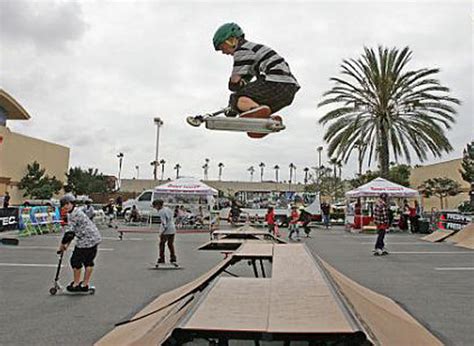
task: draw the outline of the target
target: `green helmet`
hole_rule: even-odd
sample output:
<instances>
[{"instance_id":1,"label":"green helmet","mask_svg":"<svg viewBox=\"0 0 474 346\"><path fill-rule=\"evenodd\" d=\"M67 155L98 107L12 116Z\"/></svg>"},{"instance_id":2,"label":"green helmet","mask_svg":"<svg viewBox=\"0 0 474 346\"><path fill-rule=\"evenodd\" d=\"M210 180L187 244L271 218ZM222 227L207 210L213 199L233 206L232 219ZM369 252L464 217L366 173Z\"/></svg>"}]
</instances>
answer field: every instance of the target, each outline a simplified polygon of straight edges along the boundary
<instances>
[{"instance_id":1,"label":"green helmet","mask_svg":"<svg viewBox=\"0 0 474 346\"><path fill-rule=\"evenodd\" d=\"M226 41L228 39L232 37L239 37L244 36L244 33L240 26L235 23L226 23L219 27L215 33L213 39L213 44L215 49L218 50L220 45Z\"/></svg>"}]
</instances>

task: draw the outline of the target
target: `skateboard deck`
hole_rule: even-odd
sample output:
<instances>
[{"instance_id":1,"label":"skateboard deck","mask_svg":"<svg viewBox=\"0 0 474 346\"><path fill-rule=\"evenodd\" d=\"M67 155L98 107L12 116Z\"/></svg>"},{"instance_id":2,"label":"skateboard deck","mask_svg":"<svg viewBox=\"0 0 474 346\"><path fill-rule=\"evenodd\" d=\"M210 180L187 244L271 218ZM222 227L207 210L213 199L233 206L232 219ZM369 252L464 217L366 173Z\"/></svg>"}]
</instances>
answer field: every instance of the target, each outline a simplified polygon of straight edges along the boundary
<instances>
[{"instance_id":1,"label":"skateboard deck","mask_svg":"<svg viewBox=\"0 0 474 346\"><path fill-rule=\"evenodd\" d=\"M185 269L178 264L165 263L161 264L162 263L158 264L154 263L149 269L154 270L174 270Z\"/></svg>"}]
</instances>

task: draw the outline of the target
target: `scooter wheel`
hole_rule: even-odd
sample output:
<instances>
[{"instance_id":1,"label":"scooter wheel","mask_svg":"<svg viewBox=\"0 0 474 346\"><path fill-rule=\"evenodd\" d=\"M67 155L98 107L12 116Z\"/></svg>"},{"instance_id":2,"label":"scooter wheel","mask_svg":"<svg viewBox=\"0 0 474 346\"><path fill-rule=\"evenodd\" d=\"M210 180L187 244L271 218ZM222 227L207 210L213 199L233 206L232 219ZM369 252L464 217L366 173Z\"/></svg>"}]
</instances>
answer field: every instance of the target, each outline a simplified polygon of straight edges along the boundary
<instances>
[{"instance_id":1,"label":"scooter wheel","mask_svg":"<svg viewBox=\"0 0 474 346\"><path fill-rule=\"evenodd\" d=\"M187 123L192 126L195 127L199 127L202 123L203 122L200 118L191 116L188 116L186 119Z\"/></svg>"},{"instance_id":2,"label":"scooter wheel","mask_svg":"<svg viewBox=\"0 0 474 346\"><path fill-rule=\"evenodd\" d=\"M49 292L51 295L55 295L57 292L57 288L55 287L51 287L53 288L50 288Z\"/></svg>"}]
</instances>

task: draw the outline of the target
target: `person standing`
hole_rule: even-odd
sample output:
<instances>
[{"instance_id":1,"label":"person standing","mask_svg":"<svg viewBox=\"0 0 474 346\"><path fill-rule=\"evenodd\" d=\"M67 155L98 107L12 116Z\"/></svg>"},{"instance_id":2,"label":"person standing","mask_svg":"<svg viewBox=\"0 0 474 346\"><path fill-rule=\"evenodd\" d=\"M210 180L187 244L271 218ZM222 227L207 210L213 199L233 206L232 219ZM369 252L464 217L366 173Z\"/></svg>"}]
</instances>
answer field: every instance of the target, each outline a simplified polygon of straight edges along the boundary
<instances>
[{"instance_id":1,"label":"person standing","mask_svg":"<svg viewBox=\"0 0 474 346\"><path fill-rule=\"evenodd\" d=\"M374 210L374 221L376 225L378 234L376 242L374 251L374 255L379 255L377 256L388 254L388 251L386 250L384 240L386 232L389 227L388 206L387 204L388 196L386 193L381 193L378 200L376 203Z\"/></svg>"},{"instance_id":2,"label":"person standing","mask_svg":"<svg viewBox=\"0 0 474 346\"><path fill-rule=\"evenodd\" d=\"M83 209L83 210L87 217L91 220L93 220L94 216L95 216L95 212L93 207L91 204L91 200L87 200L85 201L85 205Z\"/></svg>"},{"instance_id":3,"label":"person standing","mask_svg":"<svg viewBox=\"0 0 474 346\"><path fill-rule=\"evenodd\" d=\"M274 209L271 205L269 208L268 206L267 212L265 216L265 220L268 226L268 232L275 235L275 214Z\"/></svg>"},{"instance_id":4,"label":"person standing","mask_svg":"<svg viewBox=\"0 0 474 346\"><path fill-rule=\"evenodd\" d=\"M310 226L309 228L309 224L311 221L311 215L310 213L306 211L304 207L302 207L301 206L300 211L299 221L302 222L302 226L307 238L311 238L310 234L311 230Z\"/></svg>"},{"instance_id":5,"label":"person standing","mask_svg":"<svg viewBox=\"0 0 474 346\"><path fill-rule=\"evenodd\" d=\"M3 199L3 208L9 208L10 197L9 192L5 192L5 195Z\"/></svg>"},{"instance_id":6,"label":"person standing","mask_svg":"<svg viewBox=\"0 0 474 346\"><path fill-rule=\"evenodd\" d=\"M330 224L330 207L329 203L325 202L324 201L321 205L322 219L324 226L325 224L326 229L328 229Z\"/></svg>"},{"instance_id":7,"label":"person standing","mask_svg":"<svg viewBox=\"0 0 474 346\"><path fill-rule=\"evenodd\" d=\"M295 240L300 241L299 228L298 222L299 220L299 215L297 207L294 205L291 210L289 225L289 231L290 231L288 236L289 240ZM296 233L296 238L292 238L294 233Z\"/></svg>"},{"instance_id":8,"label":"person standing","mask_svg":"<svg viewBox=\"0 0 474 346\"><path fill-rule=\"evenodd\" d=\"M414 206L409 208L410 229L411 233L419 233L419 220L421 212L421 210L419 206L417 201L415 200L414 202Z\"/></svg>"},{"instance_id":9,"label":"person standing","mask_svg":"<svg viewBox=\"0 0 474 346\"><path fill-rule=\"evenodd\" d=\"M158 212L158 216L160 217L161 227L162 231L160 235L159 252L159 257L157 263L157 267L161 264L165 264L165 247L167 243L167 245L170 252L170 262L176 266L177 266L177 259L174 246L174 241L176 230L176 228L173 215L173 211L169 208L165 206L163 201L158 199L153 201L152 205Z\"/></svg>"}]
</instances>

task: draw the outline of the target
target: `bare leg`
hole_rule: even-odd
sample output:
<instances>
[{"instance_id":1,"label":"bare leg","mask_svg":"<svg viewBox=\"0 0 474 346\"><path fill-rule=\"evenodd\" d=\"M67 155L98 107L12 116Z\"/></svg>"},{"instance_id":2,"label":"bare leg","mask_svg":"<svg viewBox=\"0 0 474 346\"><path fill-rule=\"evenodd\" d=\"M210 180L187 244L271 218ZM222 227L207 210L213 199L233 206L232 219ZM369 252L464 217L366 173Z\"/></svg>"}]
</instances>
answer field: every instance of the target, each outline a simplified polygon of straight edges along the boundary
<instances>
[{"instance_id":1,"label":"bare leg","mask_svg":"<svg viewBox=\"0 0 474 346\"><path fill-rule=\"evenodd\" d=\"M74 286L78 286L80 282L82 269L80 267L79 269L73 268L73 272Z\"/></svg>"},{"instance_id":2,"label":"bare leg","mask_svg":"<svg viewBox=\"0 0 474 346\"><path fill-rule=\"evenodd\" d=\"M237 107L241 112L245 112L260 106L260 105L250 98L245 96L241 96L240 98L239 96L237 103Z\"/></svg>"},{"instance_id":3,"label":"bare leg","mask_svg":"<svg viewBox=\"0 0 474 346\"><path fill-rule=\"evenodd\" d=\"M85 267L84 277L83 282L83 286L88 286L90 281L90 280L93 270L94 267Z\"/></svg>"}]
</instances>

